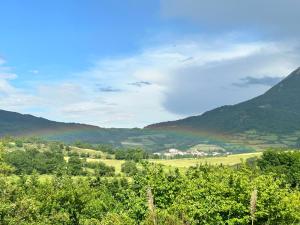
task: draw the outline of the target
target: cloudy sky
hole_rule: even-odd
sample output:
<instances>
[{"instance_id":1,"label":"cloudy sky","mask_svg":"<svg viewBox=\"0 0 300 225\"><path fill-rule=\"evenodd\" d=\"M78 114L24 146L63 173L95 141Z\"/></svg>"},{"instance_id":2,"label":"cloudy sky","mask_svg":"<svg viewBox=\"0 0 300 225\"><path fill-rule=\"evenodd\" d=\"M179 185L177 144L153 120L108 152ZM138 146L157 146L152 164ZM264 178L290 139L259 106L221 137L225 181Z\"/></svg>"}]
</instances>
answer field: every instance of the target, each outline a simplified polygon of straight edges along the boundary
<instances>
[{"instance_id":1,"label":"cloudy sky","mask_svg":"<svg viewBox=\"0 0 300 225\"><path fill-rule=\"evenodd\" d=\"M124 0L26 0L2 0L0 8L0 109L32 114L59 121L87 123L107 127L142 127L151 123L182 118L192 115L197 115L218 106L237 103L263 93L295 69L300 66L300 31L298 23L300 19L300 1L292 0Z\"/></svg>"}]
</instances>

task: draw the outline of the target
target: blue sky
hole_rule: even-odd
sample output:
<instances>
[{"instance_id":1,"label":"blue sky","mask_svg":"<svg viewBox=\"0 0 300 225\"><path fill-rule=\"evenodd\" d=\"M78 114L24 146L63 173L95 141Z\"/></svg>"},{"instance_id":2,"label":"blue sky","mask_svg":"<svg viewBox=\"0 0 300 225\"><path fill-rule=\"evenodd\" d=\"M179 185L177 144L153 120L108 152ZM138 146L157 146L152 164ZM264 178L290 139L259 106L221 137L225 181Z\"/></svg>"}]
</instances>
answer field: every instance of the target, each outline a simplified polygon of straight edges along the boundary
<instances>
[{"instance_id":1,"label":"blue sky","mask_svg":"<svg viewBox=\"0 0 300 225\"><path fill-rule=\"evenodd\" d=\"M3 56L10 62L9 65L16 65L16 71L21 72L40 69L45 70L50 72L49 76L55 77L62 73L68 73L73 70L76 71L86 68L95 60L102 57L130 54L138 50L142 40L150 33L162 26L157 19L158 9L158 2L152 1L145 2L142 4L138 1L111 1L87 0L44 1L30 0L23 3L17 0L2 1L0 12L0 27L1 25L0 48Z\"/></svg>"},{"instance_id":2,"label":"blue sky","mask_svg":"<svg viewBox=\"0 0 300 225\"><path fill-rule=\"evenodd\" d=\"M262 93L299 66L299 30L294 22L300 19L297 10L300 4L291 0L279 0L275 3L270 0L248 0L238 4L233 0L224 1L210 0L121 0L55 0L47 1L29 0L25 1L3 0L0 9L0 108L24 113L28 113L60 121L88 123L106 127L142 127L151 123L182 118L187 116L200 114L210 109L226 104L233 104L250 98Z\"/></svg>"}]
</instances>

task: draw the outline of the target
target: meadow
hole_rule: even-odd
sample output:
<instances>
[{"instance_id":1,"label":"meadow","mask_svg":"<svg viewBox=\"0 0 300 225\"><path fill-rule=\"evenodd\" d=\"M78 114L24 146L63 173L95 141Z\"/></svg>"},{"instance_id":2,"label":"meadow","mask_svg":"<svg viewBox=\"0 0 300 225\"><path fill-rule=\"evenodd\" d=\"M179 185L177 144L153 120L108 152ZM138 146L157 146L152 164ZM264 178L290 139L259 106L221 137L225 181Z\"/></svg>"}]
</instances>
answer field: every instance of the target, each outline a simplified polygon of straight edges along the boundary
<instances>
[{"instance_id":1,"label":"meadow","mask_svg":"<svg viewBox=\"0 0 300 225\"><path fill-rule=\"evenodd\" d=\"M150 159L144 160L153 163L163 165L165 169L166 168L178 168L182 170L188 169L189 167L203 164L214 165L224 165L231 166L244 162L248 159L254 157L259 158L262 154L261 152L257 152L255 153L248 153L229 155L228 156L214 157L191 158L173 159ZM125 162L124 160L108 159L103 159L87 158L87 162L102 162L109 166L111 166L115 167L116 171L116 172L120 173L121 171L121 165Z\"/></svg>"},{"instance_id":2,"label":"meadow","mask_svg":"<svg viewBox=\"0 0 300 225\"><path fill-rule=\"evenodd\" d=\"M211 157L193 158L173 159L166 159L156 160L150 159L149 162L161 164L165 166L167 166L179 168L188 168L192 166L195 166L199 164L218 165L226 165L230 166L235 165L247 160L247 159L255 157L260 157L262 153L260 152L257 152L253 153L247 153L230 155L226 156L216 157Z\"/></svg>"},{"instance_id":3,"label":"meadow","mask_svg":"<svg viewBox=\"0 0 300 225\"><path fill-rule=\"evenodd\" d=\"M199 165L203 164L214 165L221 165L232 166L244 162L248 159L253 158L259 158L262 154L262 152L256 152L252 153L248 153L236 154L226 156L210 157L192 158L170 159L146 159L145 161L152 163L159 164L164 166L164 168L178 168L182 170L188 169L190 167ZM102 156L102 158L94 158L94 155L90 155L93 157L86 158L87 162L101 162L107 165L107 166L111 166L115 167L117 173L121 173L121 165L125 162L124 160L108 159L104 158L109 155L104 153L98 153L100 152L90 149L85 149L75 148L77 153L84 153L88 152L92 154L98 154Z\"/></svg>"}]
</instances>

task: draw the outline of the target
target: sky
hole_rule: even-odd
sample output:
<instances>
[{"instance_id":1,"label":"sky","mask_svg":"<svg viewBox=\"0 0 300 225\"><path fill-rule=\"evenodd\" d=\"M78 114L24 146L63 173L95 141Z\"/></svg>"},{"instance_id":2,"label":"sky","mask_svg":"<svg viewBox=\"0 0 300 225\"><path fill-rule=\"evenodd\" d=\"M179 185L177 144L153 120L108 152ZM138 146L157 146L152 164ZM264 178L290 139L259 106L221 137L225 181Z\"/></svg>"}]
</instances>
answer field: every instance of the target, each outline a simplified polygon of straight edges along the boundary
<instances>
[{"instance_id":1,"label":"sky","mask_svg":"<svg viewBox=\"0 0 300 225\"><path fill-rule=\"evenodd\" d=\"M57 121L85 123L106 127L142 127L153 123L178 119L194 115L199 115L218 106L235 104L262 94L294 70L300 66L300 30L298 26L300 1L290 0L147 0L41 0L2 0L0 7L0 109L35 115Z\"/></svg>"}]
</instances>

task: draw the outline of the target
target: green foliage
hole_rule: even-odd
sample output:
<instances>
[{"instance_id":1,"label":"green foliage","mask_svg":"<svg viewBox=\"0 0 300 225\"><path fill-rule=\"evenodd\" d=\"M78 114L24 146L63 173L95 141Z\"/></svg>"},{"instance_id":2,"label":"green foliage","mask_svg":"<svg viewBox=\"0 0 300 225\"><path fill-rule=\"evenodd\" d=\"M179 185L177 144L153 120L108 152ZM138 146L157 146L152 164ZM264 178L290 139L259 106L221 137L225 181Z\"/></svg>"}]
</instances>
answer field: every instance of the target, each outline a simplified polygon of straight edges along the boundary
<instances>
[{"instance_id":1,"label":"green foliage","mask_svg":"<svg viewBox=\"0 0 300 225\"><path fill-rule=\"evenodd\" d=\"M14 172L14 168L6 163L5 161L4 163L3 153L4 155L4 147L2 143L0 141L0 174L8 175L13 173Z\"/></svg>"},{"instance_id":2,"label":"green foliage","mask_svg":"<svg viewBox=\"0 0 300 225\"><path fill-rule=\"evenodd\" d=\"M67 167L68 173L71 175L76 176L84 174L83 171L83 161L77 156L71 156L68 160Z\"/></svg>"},{"instance_id":3,"label":"green foliage","mask_svg":"<svg viewBox=\"0 0 300 225\"><path fill-rule=\"evenodd\" d=\"M219 224L242 225L251 224L252 218L255 225L287 225L300 223L300 192L298 184L299 166L299 152L267 151L258 162L253 158L246 163L242 163L234 167L222 166L198 165L190 168L184 173L176 169L167 169L161 165L149 163L145 159L137 164L133 160L122 163L122 170L128 177L114 176L114 168L108 166L103 163L87 162L77 156L73 156L68 159L68 163L61 163L64 161L62 153L64 148L59 143L41 144L41 149L36 149L24 142L24 149L10 149L6 151L2 143L0 147L0 170L2 164L14 163L17 176L12 176L8 173L0 173L0 224L7 225L42 225L46 224L63 225L150 225L180 225L185 224L196 225ZM86 174L86 170L95 171L95 176L77 176ZM52 175L45 179L41 179L40 173L48 173ZM59 167L67 172L60 174ZM255 198L252 197L255 189Z\"/></svg>"},{"instance_id":4,"label":"green foliage","mask_svg":"<svg viewBox=\"0 0 300 225\"><path fill-rule=\"evenodd\" d=\"M90 162L85 164L85 166L88 168L94 169L95 173L95 175L100 176L106 176L110 177L115 175L115 167L111 166L107 166L105 163L101 162Z\"/></svg>"},{"instance_id":5,"label":"green foliage","mask_svg":"<svg viewBox=\"0 0 300 225\"><path fill-rule=\"evenodd\" d=\"M20 147L19 148L23 147L23 143L22 140L18 139L15 141L15 143L16 147Z\"/></svg>"},{"instance_id":6,"label":"green foliage","mask_svg":"<svg viewBox=\"0 0 300 225\"><path fill-rule=\"evenodd\" d=\"M94 147L92 144L80 141L76 141L73 145L76 147L80 148L93 149Z\"/></svg>"},{"instance_id":7,"label":"green foliage","mask_svg":"<svg viewBox=\"0 0 300 225\"><path fill-rule=\"evenodd\" d=\"M300 187L300 152L296 151L294 152L274 151L268 150L270 151L265 151L262 156L261 159L258 160L258 164L262 171L267 172L271 172L275 173L279 176L283 176L288 183L293 187L297 187L296 186Z\"/></svg>"},{"instance_id":8,"label":"green foliage","mask_svg":"<svg viewBox=\"0 0 300 225\"><path fill-rule=\"evenodd\" d=\"M132 161L127 161L121 165L121 172L125 173L128 176L135 176L133 175L137 174L138 170L136 163Z\"/></svg>"},{"instance_id":9,"label":"green foliage","mask_svg":"<svg viewBox=\"0 0 300 225\"><path fill-rule=\"evenodd\" d=\"M271 174L256 174L244 164L237 169L228 167L200 166L190 168L185 175L177 171L164 171L161 166L153 164L144 164L140 171L133 177L131 183L121 178L109 179L99 178L79 178L75 179L67 176L55 177L46 181L40 181L37 176L22 177L12 182L5 178L0 178L0 224L6 225L11 224L64 224L69 225L80 224L109 224L137 224L152 225L153 221L149 215L147 190L151 187L157 225L206 224L251 224L250 203L251 194L255 188L257 193L257 198L254 224L260 225L267 224L287 225L300 223L300 191L284 185L285 181Z\"/></svg>"},{"instance_id":10,"label":"green foliage","mask_svg":"<svg viewBox=\"0 0 300 225\"><path fill-rule=\"evenodd\" d=\"M134 224L134 222L128 215L124 214L109 213L102 219L101 224L102 225L130 225Z\"/></svg>"},{"instance_id":11,"label":"green foliage","mask_svg":"<svg viewBox=\"0 0 300 225\"><path fill-rule=\"evenodd\" d=\"M62 153L49 151L41 152L35 149L28 149L24 150L19 150L7 152L4 155L5 162L14 167L16 174L31 174L34 170L41 174L46 174L53 173L59 170L64 167L65 162Z\"/></svg>"},{"instance_id":12,"label":"green foliage","mask_svg":"<svg viewBox=\"0 0 300 225\"><path fill-rule=\"evenodd\" d=\"M96 174L98 174L100 176L114 176L115 170L116 169L112 166L108 166L104 163L100 162L99 164L98 162L98 165L96 169Z\"/></svg>"},{"instance_id":13,"label":"green foliage","mask_svg":"<svg viewBox=\"0 0 300 225\"><path fill-rule=\"evenodd\" d=\"M138 148L136 149L119 149L115 151L115 158L119 160L134 160L136 162L143 160L141 159L145 159L149 158L149 154L142 149Z\"/></svg>"}]
</instances>

